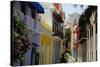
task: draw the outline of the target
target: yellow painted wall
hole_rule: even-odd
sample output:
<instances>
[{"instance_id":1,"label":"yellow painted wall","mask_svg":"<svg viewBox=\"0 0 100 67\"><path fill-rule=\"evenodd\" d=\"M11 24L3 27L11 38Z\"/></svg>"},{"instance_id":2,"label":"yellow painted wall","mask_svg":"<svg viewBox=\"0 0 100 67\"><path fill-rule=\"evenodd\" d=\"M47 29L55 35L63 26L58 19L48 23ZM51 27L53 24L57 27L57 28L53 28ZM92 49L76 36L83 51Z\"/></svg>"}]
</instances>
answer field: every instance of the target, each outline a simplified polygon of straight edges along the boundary
<instances>
[{"instance_id":1,"label":"yellow painted wall","mask_svg":"<svg viewBox=\"0 0 100 67\"><path fill-rule=\"evenodd\" d=\"M47 13L51 13L50 12L46 12L46 14L41 15L41 19L40 22L41 26L45 31L46 29L46 32L42 31L41 30L40 41L40 64L51 64L52 62L52 47L51 49L52 45L52 35L51 37L52 30L52 26L50 26L50 24L52 25L52 20L50 21L46 19L48 19L47 16L48 14L48 18L49 17L52 19L49 15L51 15ZM51 23L49 24L47 23Z\"/></svg>"},{"instance_id":2,"label":"yellow painted wall","mask_svg":"<svg viewBox=\"0 0 100 67\"><path fill-rule=\"evenodd\" d=\"M41 34L41 44L50 45L51 44L50 40L51 42L51 38L43 34Z\"/></svg>"},{"instance_id":3,"label":"yellow painted wall","mask_svg":"<svg viewBox=\"0 0 100 67\"><path fill-rule=\"evenodd\" d=\"M41 34L40 39L41 48L40 49L40 64L50 64L51 62L51 58L52 60L51 55L52 55L51 52L52 41L51 37L47 36L48 35ZM42 49L44 49L44 52L42 52Z\"/></svg>"}]
</instances>

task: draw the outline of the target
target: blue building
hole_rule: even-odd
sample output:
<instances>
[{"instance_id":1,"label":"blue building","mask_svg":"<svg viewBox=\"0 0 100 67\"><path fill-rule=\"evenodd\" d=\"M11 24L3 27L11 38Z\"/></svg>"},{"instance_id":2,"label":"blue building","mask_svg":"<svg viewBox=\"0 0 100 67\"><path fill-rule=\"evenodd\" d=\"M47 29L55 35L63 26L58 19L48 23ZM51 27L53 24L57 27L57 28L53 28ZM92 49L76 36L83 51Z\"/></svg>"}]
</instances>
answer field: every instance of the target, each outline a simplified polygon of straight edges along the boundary
<instances>
[{"instance_id":1,"label":"blue building","mask_svg":"<svg viewBox=\"0 0 100 67\"><path fill-rule=\"evenodd\" d=\"M24 55L24 60L20 62L16 62L12 65L14 66L25 65L35 65L39 64L39 45L40 31L40 27L41 29L39 22L40 22L39 19L39 15L40 13L44 13L44 10L41 5L37 2L31 2L17 1L12 1L12 4L11 2L12 7L10 8L13 8L13 14L11 15L16 16L17 16L22 20L23 20L26 25L27 30L28 32L28 36L30 43L30 48L29 46L30 50L29 48Z\"/></svg>"}]
</instances>

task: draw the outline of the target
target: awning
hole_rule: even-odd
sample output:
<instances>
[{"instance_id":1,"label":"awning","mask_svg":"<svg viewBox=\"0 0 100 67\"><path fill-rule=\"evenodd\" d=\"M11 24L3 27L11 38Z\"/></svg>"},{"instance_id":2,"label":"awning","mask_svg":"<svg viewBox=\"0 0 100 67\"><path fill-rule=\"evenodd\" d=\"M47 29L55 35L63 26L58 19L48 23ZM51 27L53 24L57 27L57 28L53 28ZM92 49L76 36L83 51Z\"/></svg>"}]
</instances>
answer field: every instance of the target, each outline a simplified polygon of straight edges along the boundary
<instances>
[{"instance_id":1,"label":"awning","mask_svg":"<svg viewBox=\"0 0 100 67\"><path fill-rule=\"evenodd\" d=\"M44 13L44 8L37 2L30 2L29 4L32 9L34 9L39 13Z\"/></svg>"}]
</instances>

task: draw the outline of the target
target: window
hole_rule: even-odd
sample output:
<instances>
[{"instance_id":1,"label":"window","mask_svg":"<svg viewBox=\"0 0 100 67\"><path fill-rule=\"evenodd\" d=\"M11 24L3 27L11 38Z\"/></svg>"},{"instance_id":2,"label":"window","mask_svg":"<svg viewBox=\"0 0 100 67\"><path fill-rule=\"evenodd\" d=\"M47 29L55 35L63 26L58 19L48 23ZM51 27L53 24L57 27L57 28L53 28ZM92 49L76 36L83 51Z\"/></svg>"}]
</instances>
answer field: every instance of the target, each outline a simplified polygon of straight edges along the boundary
<instances>
[{"instance_id":1,"label":"window","mask_svg":"<svg viewBox=\"0 0 100 67\"><path fill-rule=\"evenodd\" d=\"M36 17L36 11L34 10L32 10L32 18L35 19Z\"/></svg>"},{"instance_id":2,"label":"window","mask_svg":"<svg viewBox=\"0 0 100 67\"><path fill-rule=\"evenodd\" d=\"M32 12L32 17L34 20L34 29L37 29L37 24L36 13L34 9Z\"/></svg>"},{"instance_id":3,"label":"window","mask_svg":"<svg viewBox=\"0 0 100 67\"><path fill-rule=\"evenodd\" d=\"M58 34L58 24L60 23L56 23L56 30Z\"/></svg>"},{"instance_id":4,"label":"window","mask_svg":"<svg viewBox=\"0 0 100 67\"><path fill-rule=\"evenodd\" d=\"M54 21L54 33L56 33L56 23Z\"/></svg>"},{"instance_id":5,"label":"window","mask_svg":"<svg viewBox=\"0 0 100 67\"><path fill-rule=\"evenodd\" d=\"M97 21L95 27L96 30L95 31L97 35Z\"/></svg>"},{"instance_id":6,"label":"window","mask_svg":"<svg viewBox=\"0 0 100 67\"><path fill-rule=\"evenodd\" d=\"M55 31L55 27L54 18L53 20L53 24L52 22L53 26L53 33Z\"/></svg>"},{"instance_id":7,"label":"window","mask_svg":"<svg viewBox=\"0 0 100 67\"><path fill-rule=\"evenodd\" d=\"M63 23L61 23L61 31L63 34Z\"/></svg>"},{"instance_id":8,"label":"window","mask_svg":"<svg viewBox=\"0 0 100 67\"><path fill-rule=\"evenodd\" d=\"M36 49L34 48L32 48L31 59L31 65L35 64L35 53Z\"/></svg>"},{"instance_id":9,"label":"window","mask_svg":"<svg viewBox=\"0 0 100 67\"><path fill-rule=\"evenodd\" d=\"M97 60L97 48L96 50L96 62Z\"/></svg>"},{"instance_id":10,"label":"window","mask_svg":"<svg viewBox=\"0 0 100 67\"><path fill-rule=\"evenodd\" d=\"M26 6L25 2L22 2L21 5L21 10L26 16Z\"/></svg>"},{"instance_id":11,"label":"window","mask_svg":"<svg viewBox=\"0 0 100 67\"><path fill-rule=\"evenodd\" d=\"M60 28L60 24L58 22L58 32Z\"/></svg>"}]
</instances>

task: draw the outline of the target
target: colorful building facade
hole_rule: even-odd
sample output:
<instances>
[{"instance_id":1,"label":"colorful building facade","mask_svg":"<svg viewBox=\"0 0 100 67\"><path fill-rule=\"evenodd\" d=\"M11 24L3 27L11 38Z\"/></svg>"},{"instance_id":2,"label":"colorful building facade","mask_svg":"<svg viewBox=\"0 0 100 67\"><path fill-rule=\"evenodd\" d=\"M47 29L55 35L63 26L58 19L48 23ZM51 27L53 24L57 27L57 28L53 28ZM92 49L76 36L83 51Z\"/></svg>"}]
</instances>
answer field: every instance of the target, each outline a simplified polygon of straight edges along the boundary
<instances>
[{"instance_id":1,"label":"colorful building facade","mask_svg":"<svg viewBox=\"0 0 100 67\"><path fill-rule=\"evenodd\" d=\"M40 13L43 14L44 12L44 10L41 5L37 2L29 2L17 1L13 1L12 3L13 11L14 9L13 14L14 16L18 15L21 20L23 20L28 33L28 37L30 42L29 45L30 45L29 50L28 48L26 52L25 52L23 61L19 62L16 62L13 64L17 66L18 65L35 65L39 64L39 53L40 39L40 29L41 29L40 25L41 27L40 23L39 19L40 19L39 15ZM38 9L39 8L41 9Z\"/></svg>"},{"instance_id":2,"label":"colorful building facade","mask_svg":"<svg viewBox=\"0 0 100 67\"><path fill-rule=\"evenodd\" d=\"M41 25L41 29L40 42L40 64L52 64L52 8L49 8L49 5L48 8L45 8L45 7L47 4L42 3L42 5L45 5L45 6L43 6L45 11L45 14L41 15L41 21L40 19ZM52 5L52 4L51 3L51 5ZM47 17L48 17L48 18L47 19Z\"/></svg>"},{"instance_id":3,"label":"colorful building facade","mask_svg":"<svg viewBox=\"0 0 100 67\"><path fill-rule=\"evenodd\" d=\"M79 35L80 33L78 25L80 16L78 13L74 13L69 15L69 20L68 20L71 24L71 47L70 45L71 49L71 54L73 58L77 61L79 61L79 48L78 50L79 46Z\"/></svg>"},{"instance_id":4,"label":"colorful building facade","mask_svg":"<svg viewBox=\"0 0 100 67\"><path fill-rule=\"evenodd\" d=\"M62 14L61 4L55 3L54 2L54 6L55 10L54 10L52 15L53 17L53 30L52 28L53 34L53 63L59 63L60 61L61 55L63 52L62 53L63 49L62 51L63 47L63 26L64 28L63 24L64 26L63 22L64 24L63 15L65 14Z\"/></svg>"}]
</instances>

